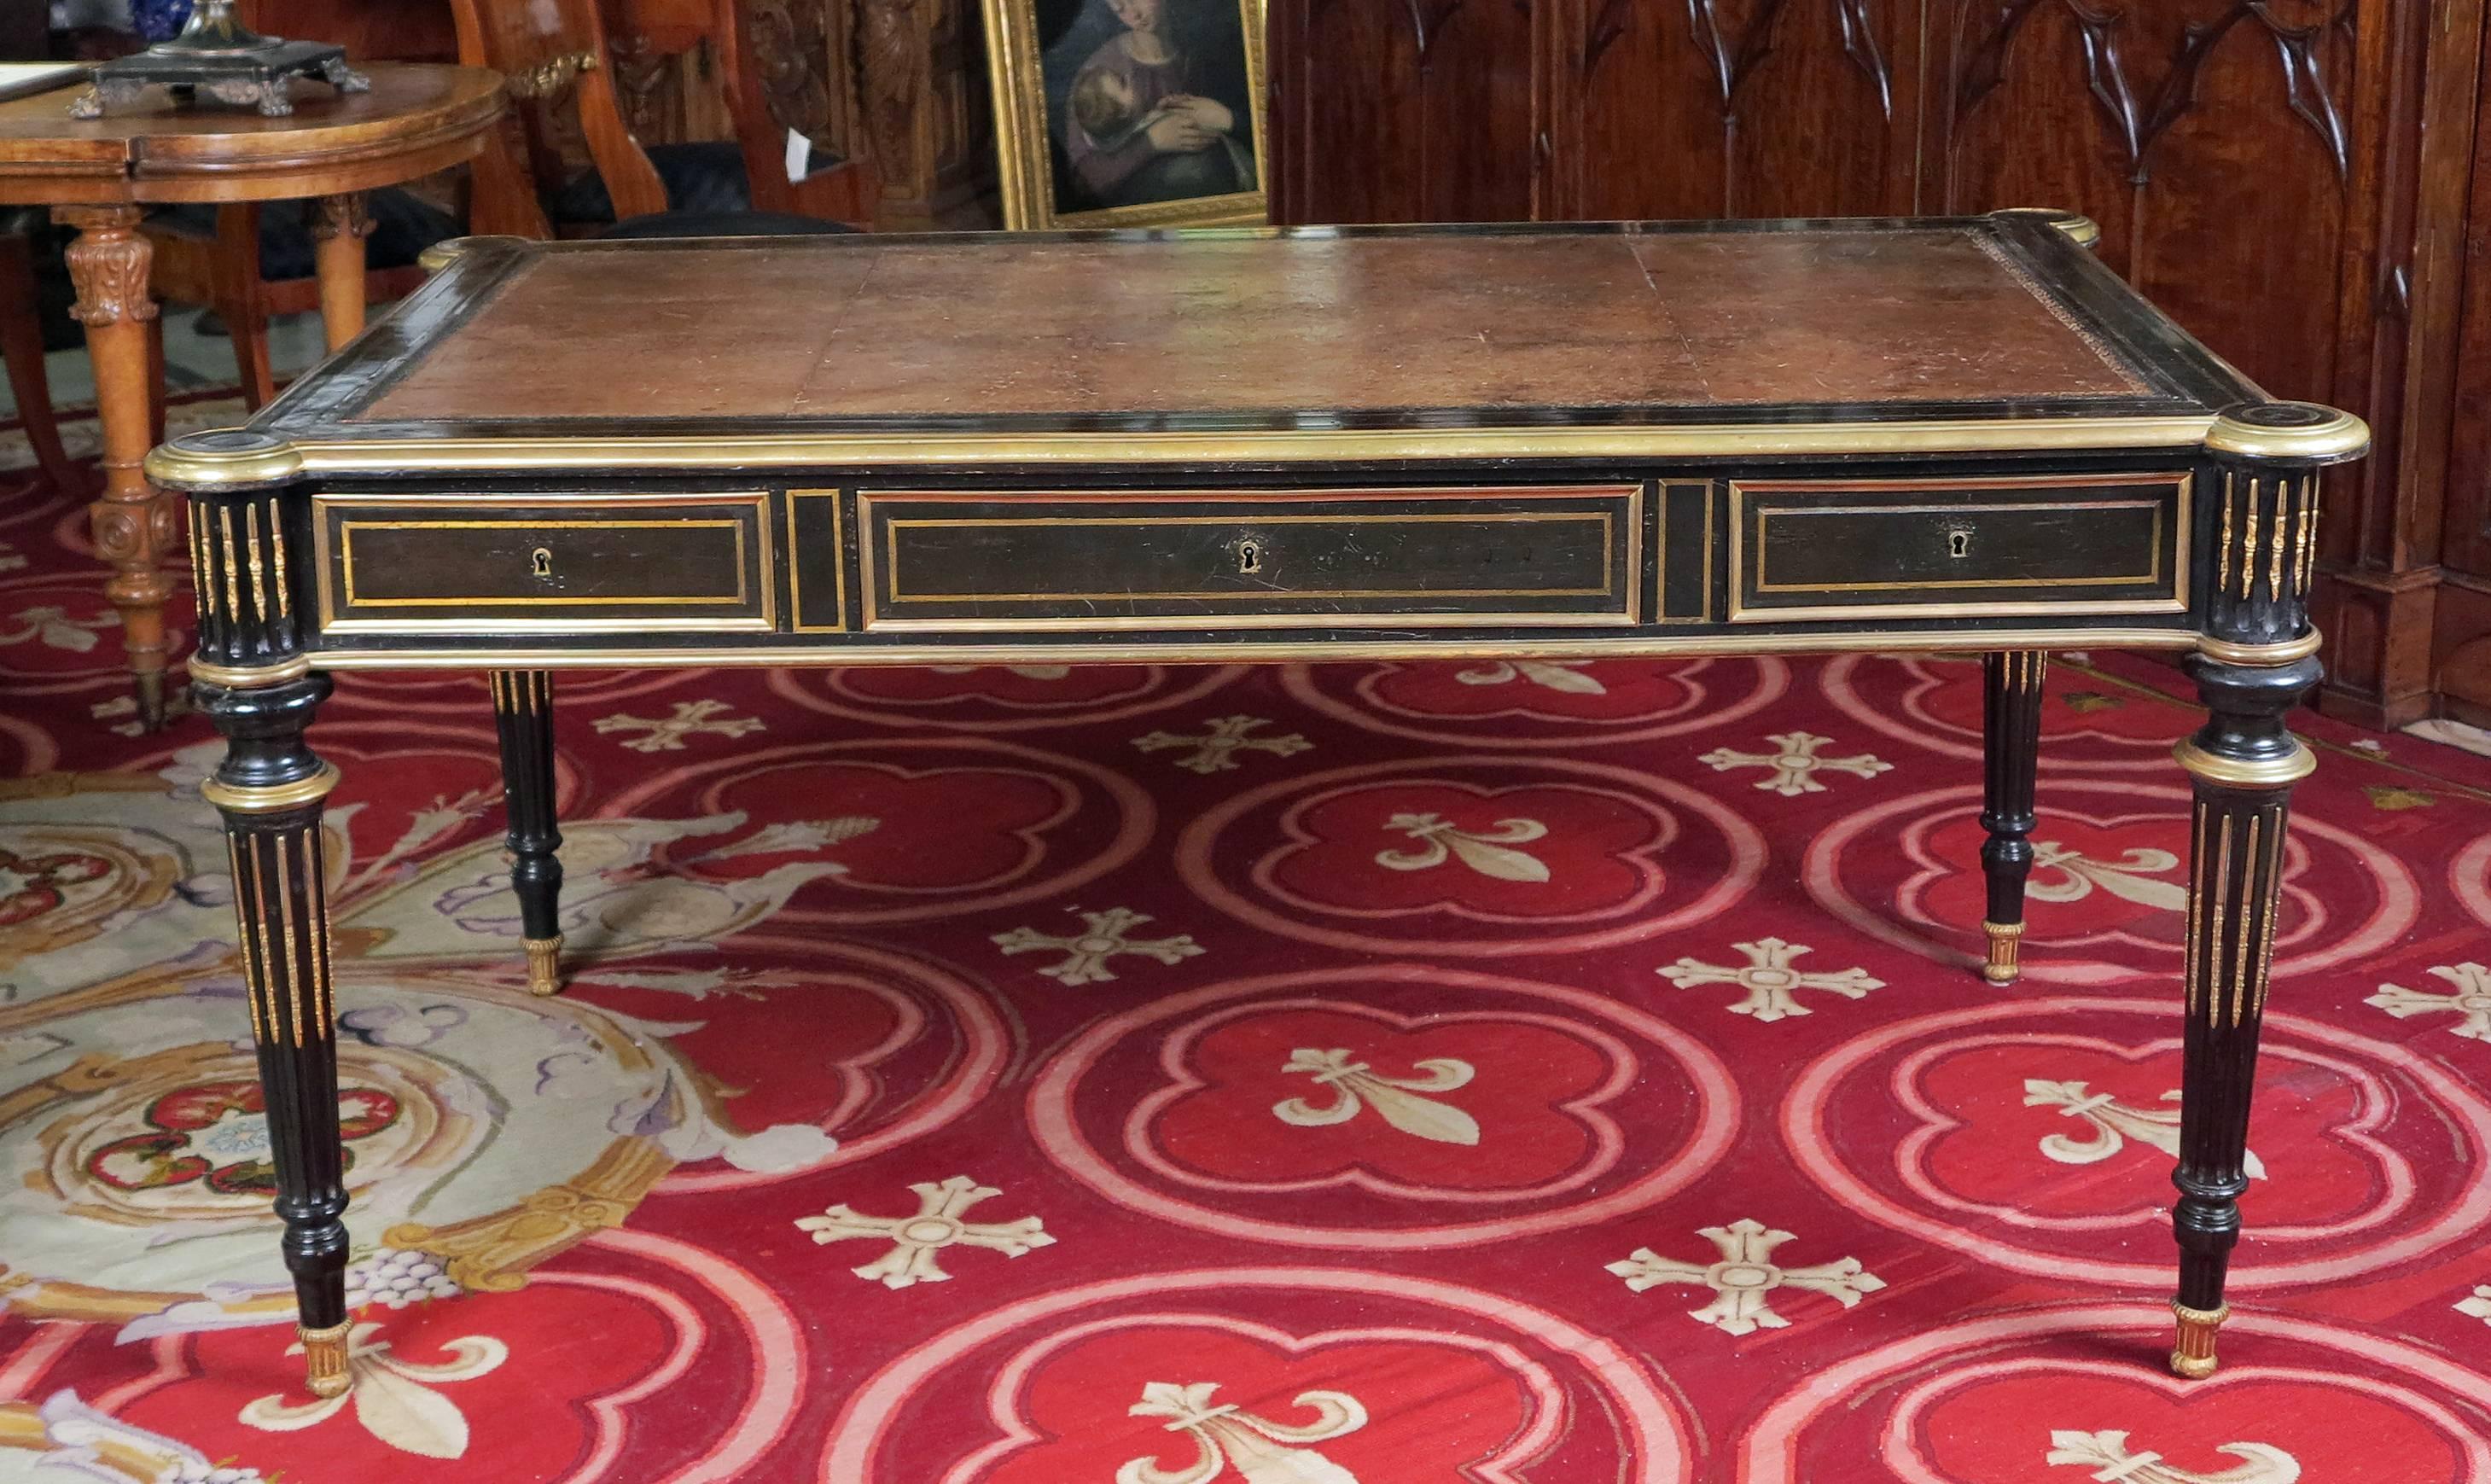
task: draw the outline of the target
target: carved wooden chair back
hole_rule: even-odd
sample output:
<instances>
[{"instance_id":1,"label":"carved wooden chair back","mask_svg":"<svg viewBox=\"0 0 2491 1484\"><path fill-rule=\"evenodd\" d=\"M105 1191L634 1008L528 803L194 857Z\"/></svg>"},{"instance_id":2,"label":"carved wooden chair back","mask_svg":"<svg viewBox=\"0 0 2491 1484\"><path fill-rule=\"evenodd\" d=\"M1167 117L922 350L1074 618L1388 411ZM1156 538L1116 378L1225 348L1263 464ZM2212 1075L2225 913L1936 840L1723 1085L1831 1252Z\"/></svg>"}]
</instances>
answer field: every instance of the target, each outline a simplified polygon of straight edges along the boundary
<instances>
[{"instance_id":1,"label":"carved wooden chair back","mask_svg":"<svg viewBox=\"0 0 2491 1484\"><path fill-rule=\"evenodd\" d=\"M626 122L614 91L611 52L597 0L451 0L463 61L503 73L511 102L512 143L530 179L506 181L503 169L480 169L473 214L473 229L543 238L552 235L537 188L555 188L571 174L568 143L583 144L621 219L666 212L668 197L658 171Z\"/></svg>"}]
</instances>

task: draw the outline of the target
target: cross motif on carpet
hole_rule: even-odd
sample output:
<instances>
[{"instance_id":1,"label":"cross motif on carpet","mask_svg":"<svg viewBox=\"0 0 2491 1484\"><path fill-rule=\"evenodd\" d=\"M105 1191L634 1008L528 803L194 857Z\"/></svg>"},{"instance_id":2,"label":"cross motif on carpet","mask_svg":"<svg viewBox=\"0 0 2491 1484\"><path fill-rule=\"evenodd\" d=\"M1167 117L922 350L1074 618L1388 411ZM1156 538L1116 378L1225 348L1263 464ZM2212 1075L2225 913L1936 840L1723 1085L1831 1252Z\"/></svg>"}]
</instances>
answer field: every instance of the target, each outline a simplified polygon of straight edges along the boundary
<instances>
[{"instance_id":1,"label":"cross motif on carpet","mask_svg":"<svg viewBox=\"0 0 2491 1484\"><path fill-rule=\"evenodd\" d=\"M1790 967L1797 958L1813 950L1773 937L1731 946L1749 959L1748 965L1737 968L1708 964L1689 956L1654 971L1681 988L1714 984L1732 984L1746 990L1746 998L1728 1006L1733 1013L1748 1015L1765 1024L1813 1012L1797 999L1799 989L1820 990L1858 1000L1886 984L1858 967L1836 972L1801 972Z\"/></svg>"},{"instance_id":2,"label":"cross motif on carpet","mask_svg":"<svg viewBox=\"0 0 2491 1484\"><path fill-rule=\"evenodd\" d=\"M723 715L729 704L712 699L675 703L672 715L664 718L644 718L621 713L595 720L594 728L600 735L636 731L649 734L621 743L627 749L646 753L667 750L686 750L686 738L706 733L734 739L766 729L765 723L757 717L731 717Z\"/></svg>"},{"instance_id":3,"label":"cross motif on carpet","mask_svg":"<svg viewBox=\"0 0 2491 1484\"><path fill-rule=\"evenodd\" d=\"M2435 967L2426 971L2455 986L2452 992L2441 994L2384 982L2364 1003L2377 1007L2401 1020L2419 1014L2440 1012L2459 1014L2461 1023L2446 1029L2457 1036L2491 1042L2491 968L2471 961L2457 965Z\"/></svg>"},{"instance_id":4,"label":"cross motif on carpet","mask_svg":"<svg viewBox=\"0 0 2491 1484\"><path fill-rule=\"evenodd\" d=\"M893 1242L892 1250L873 1262L851 1268L860 1277L897 1290L922 1282L944 1282L952 1277L936 1261L937 1252L955 1245L984 1248L1014 1258L1056 1241L1036 1215L1005 1223L970 1223L962 1217L972 1207L1002 1193L960 1175L939 1182L914 1182L910 1187L922 1203L917 1213L899 1216L871 1216L859 1213L844 1203L831 1207L821 1216L801 1218L795 1224L822 1244L854 1239L878 1239Z\"/></svg>"},{"instance_id":5,"label":"cross motif on carpet","mask_svg":"<svg viewBox=\"0 0 2491 1484\"><path fill-rule=\"evenodd\" d=\"M1748 768L1771 769L1771 775L1753 786L1787 797L1827 791L1820 775L1836 771L1865 778L1892 770L1892 765L1866 753L1844 757L1820 757L1819 750L1832 742L1831 738L1800 731L1767 736L1776 752L1746 752L1725 747L1704 754L1698 759L1719 772Z\"/></svg>"},{"instance_id":6,"label":"cross motif on carpet","mask_svg":"<svg viewBox=\"0 0 2491 1484\"><path fill-rule=\"evenodd\" d=\"M1027 925L990 936L1007 956L1047 948L1070 955L1061 962L1040 968L1038 972L1069 986L1114 980L1118 976L1108 965L1114 956L1131 954L1150 958L1168 966L1207 951L1187 933L1157 939L1130 938L1130 929L1155 919L1149 915L1119 907L1097 913L1075 912L1085 925L1083 932L1052 936Z\"/></svg>"},{"instance_id":7,"label":"cross motif on carpet","mask_svg":"<svg viewBox=\"0 0 2491 1484\"><path fill-rule=\"evenodd\" d=\"M1719 1259L1710 1265L1664 1259L1648 1247L1636 1249L1627 1259L1605 1266L1607 1270L1625 1279L1629 1290L1640 1293L1656 1286L1708 1287L1715 1293L1712 1303L1688 1312L1691 1318L1734 1335L1746 1335L1758 1328L1785 1328L1791 1322L1773 1309L1770 1296L1776 1289L1793 1288L1823 1294L1849 1309L1864 1295L1887 1286L1853 1257L1806 1267L1783 1267L1771 1262L1773 1250L1795 1237L1790 1232L1767 1228L1750 1218L1725 1226L1700 1229L1699 1234L1714 1242Z\"/></svg>"},{"instance_id":8,"label":"cross motif on carpet","mask_svg":"<svg viewBox=\"0 0 2491 1484\"><path fill-rule=\"evenodd\" d=\"M1296 733L1255 739L1246 734L1269 723L1269 719L1240 714L1206 720L1207 735L1184 736L1159 730L1132 740L1132 745L1147 753L1182 748L1191 749L1187 756L1174 760L1177 767L1204 775L1238 769L1237 753L1254 749L1283 757L1312 749L1313 744Z\"/></svg>"}]
</instances>

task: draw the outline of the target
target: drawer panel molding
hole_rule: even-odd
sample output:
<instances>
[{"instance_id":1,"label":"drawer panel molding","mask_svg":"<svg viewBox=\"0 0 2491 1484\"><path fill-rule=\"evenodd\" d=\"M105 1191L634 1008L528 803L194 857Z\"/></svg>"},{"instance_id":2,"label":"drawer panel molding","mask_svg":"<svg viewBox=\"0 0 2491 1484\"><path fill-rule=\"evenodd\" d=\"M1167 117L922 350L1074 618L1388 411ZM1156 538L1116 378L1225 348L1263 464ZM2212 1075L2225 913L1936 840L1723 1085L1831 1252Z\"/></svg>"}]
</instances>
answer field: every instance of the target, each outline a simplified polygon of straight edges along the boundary
<instances>
[{"instance_id":1,"label":"drawer panel molding","mask_svg":"<svg viewBox=\"0 0 2491 1484\"><path fill-rule=\"evenodd\" d=\"M687 496L596 495L497 497L315 495L313 522L322 630L339 633L642 633L768 631L777 626L776 574L767 491Z\"/></svg>"},{"instance_id":2,"label":"drawer panel molding","mask_svg":"<svg viewBox=\"0 0 2491 1484\"><path fill-rule=\"evenodd\" d=\"M2046 480L1733 480L1729 489L1733 624L1915 618L1985 618L2047 614L2172 614L2188 610L2191 476L2176 474L2066 477Z\"/></svg>"},{"instance_id":3,"label":"drawer panel molding","mask_svg":"<svg viewBox=\"0 0 2491 1484\"><path fill-rule=\"evenodd\" d=\"M1634 626L1642 621L1643 486L1607 484L1498 490L1355 489L1040 495L866 490L858 498L865 628L871 630L1245 629L1334 626L1362 616L1389 616L1392 627Z\"/></svg>"}]
</instances>

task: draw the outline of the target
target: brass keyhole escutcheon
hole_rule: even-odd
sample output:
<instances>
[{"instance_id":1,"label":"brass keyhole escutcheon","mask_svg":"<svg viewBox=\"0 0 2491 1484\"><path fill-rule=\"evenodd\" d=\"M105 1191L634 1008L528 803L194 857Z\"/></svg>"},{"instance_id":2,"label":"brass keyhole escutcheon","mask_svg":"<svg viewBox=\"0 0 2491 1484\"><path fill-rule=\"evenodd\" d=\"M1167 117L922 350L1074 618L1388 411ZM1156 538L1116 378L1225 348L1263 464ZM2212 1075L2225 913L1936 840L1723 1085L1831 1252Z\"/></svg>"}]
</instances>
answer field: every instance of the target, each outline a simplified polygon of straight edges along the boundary
<instances>
[{"instance_id":1,"label":"brass keyhole escutcheon","mask_svg":"<svg viewBox=\"0 0 2491 1484\"><path fill-rule=\"evenodd\" d=\"M532 551L530 560L532 575L539 578L550 578L553 574L552 564L553 558L549 548L538 547Z\"/></svg>"},{"instance_id":2,"label":"brass keyhole escutcheon","mask_svg":"<svg viewBox=\"0 0 2491 1484\"><path fill-rule=\"evenodd\" d=\"M1263 549L1257 539L1246 538L1238 541L1234 548L1240 574L1258 574L1262 568Z\"/></svg>"},{"instance_id":3,"label":"brass keyhole escutcheon","mask_svg":"<svg viewBox=\"0 0 2491 1484\"><path fill-rule=\"evenodd\" d=\"M1972 534L1969 530L1955 529L1948 533L1948 553L1950 558L1961 559L1968 556Z\"/></svg>"}]
</instances>

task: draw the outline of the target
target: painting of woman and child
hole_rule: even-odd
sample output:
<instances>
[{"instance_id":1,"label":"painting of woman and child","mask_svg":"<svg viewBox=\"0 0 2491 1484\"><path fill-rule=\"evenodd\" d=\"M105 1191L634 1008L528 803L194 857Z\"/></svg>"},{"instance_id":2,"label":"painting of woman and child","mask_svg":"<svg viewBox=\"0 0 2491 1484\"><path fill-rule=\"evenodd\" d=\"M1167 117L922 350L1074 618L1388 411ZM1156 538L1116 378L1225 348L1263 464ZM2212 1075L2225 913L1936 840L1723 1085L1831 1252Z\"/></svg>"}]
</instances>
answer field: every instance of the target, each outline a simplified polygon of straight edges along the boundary
<instances>
[{"instance_id":1,"label":"painting of woman and child","mask_svg":"<svg viewBox=\"0 0 2491 1484\"><path fill-rule=\"evenodd\" d=\"M1261 17L1258 0L988 0L990 40L1002 21L1003 44L994 46L998 109L1007 138L1007 218L1013 227L1256 222L1266 218L1260 164Z\"/></svg>"}]
</instances>

